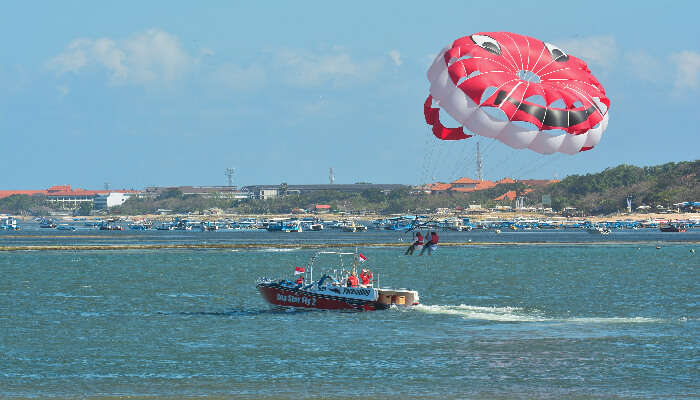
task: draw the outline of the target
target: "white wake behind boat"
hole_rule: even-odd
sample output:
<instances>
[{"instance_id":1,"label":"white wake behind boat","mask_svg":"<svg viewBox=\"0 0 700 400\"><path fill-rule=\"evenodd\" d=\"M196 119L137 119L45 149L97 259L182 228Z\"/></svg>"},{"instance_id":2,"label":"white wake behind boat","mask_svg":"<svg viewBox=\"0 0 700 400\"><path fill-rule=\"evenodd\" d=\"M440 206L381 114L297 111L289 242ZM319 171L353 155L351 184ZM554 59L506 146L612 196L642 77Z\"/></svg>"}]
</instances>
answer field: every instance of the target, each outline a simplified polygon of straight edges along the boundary
<instances>
[{"instance_id":1,"label":"white wake behind boat","mask_svg":"<svg viewBox=\"0 0 700 400\"><path fill-rule=\"evenodd\" d=\"M356 253L329 251L322 251L315 254L303 270L304 275L300 283L293 282L285 279L277 280L265 278L259 278L255 284L265 300L274 306L332 310L351 310L368 311L388 308L393 305L400 306L414 306L419 304L419 296L417 291L409 289L398 289L383 287L379 287L376 277L367 285L347 286L345 282L353 271L357 271L360 256ZM314 280L313 273L314 264L320 256L337 256L339 264L334 267L329 267L318 280ZM350 270L344 270L342 262L342 256L353 256L353 262Z\"/></svg>"}]
</instances>

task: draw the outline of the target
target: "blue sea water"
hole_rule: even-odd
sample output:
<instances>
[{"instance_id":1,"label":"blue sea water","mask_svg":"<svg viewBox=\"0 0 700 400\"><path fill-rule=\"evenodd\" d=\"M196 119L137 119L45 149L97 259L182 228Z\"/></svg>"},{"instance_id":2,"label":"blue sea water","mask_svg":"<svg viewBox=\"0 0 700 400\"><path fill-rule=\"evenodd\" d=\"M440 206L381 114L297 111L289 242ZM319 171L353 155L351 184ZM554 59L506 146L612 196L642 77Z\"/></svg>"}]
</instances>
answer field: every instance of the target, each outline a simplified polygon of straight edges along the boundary
<instances>
[{"instance_id":1,"label":"blue sea water","mask_svg":"<svg viewBox=\"0 0 700 400\"><path fill-rule=\"evenodd\" d=\"M605 238L580 232L444 233L443 242L473 242L471 246L442 246L431 256L403 256L403 247L360 247L381 284L418 289L422 304L414 308L358 313L270 309L254 288L257 276L290 277L295 266L305 264L315 250L299 248L279 249L275 244L342 243L380 243L410 241L410 235L391 232L339 233L110 232L80 231L66 233L32 230L0 234L0 245L69 244L259 243L256 249L36 251L0 252L0 397L67 398L175 397L278 398L620 398L694 398L700 391L700 253L700 230L675 235L649 231L616 232Z\"/></svg>"}]
</instances>

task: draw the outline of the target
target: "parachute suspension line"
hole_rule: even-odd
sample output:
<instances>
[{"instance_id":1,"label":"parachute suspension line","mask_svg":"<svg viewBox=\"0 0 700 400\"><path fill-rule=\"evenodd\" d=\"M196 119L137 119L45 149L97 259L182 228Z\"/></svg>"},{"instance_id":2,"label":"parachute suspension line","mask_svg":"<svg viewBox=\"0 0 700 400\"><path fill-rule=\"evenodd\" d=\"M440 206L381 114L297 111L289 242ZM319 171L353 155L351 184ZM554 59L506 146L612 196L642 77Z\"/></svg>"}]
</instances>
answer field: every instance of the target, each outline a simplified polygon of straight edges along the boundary
<instances>
[{"instance_id":1,"label":"parachute suspension line","mask_svg":"<svg viewBox=\"0 0 700 400\"><path fill-rule=\"evenodd\" d=\"M540 155L539 159L531 163L528 168L523 169L519 171L520 177L519 179L529 179L533 177L530 175L536 172L553 163L558 163L561 159L564 153L558 153L553 155Z\"/></svg>"},{"instance_id":2,"label":"parachute suspension line","mask_svg":"<svg viewBox=\"0 0 700 400\"><path fill-rule=\"evenodd\" d=\"M508 177L513 178L511 169L515 163L513 161L518 159L519 154L522 150L511 148L507 148L506 155L497 161L490 164L498 168L501 166L507 166L506 168L502 168L498 171L501 176L497 175L493 178L496 180Z\"/></svg>"},{"instance_id":3,"label":"parachute suspension line","mask_svg":"<svg viewBox=\"0 0 700 400\"><path fill-rule=\"evenodd\" d=\"M473 142L468 140L446 141L440 140L431 133L426 137L424 148L425 149L422 170L421 184L440 182L450 182L462 177L471 166L470 159L473 153Z\"/></svg>"},{"instance_id":4,"label":"parachute suspension line","mask_svg":"<svg viewBox=\"0 0 700 400\"><path fill-rule=\"evenodd\" d=\"M430 181L431 175L430 169L433 163L432 156L434 151L435 145L430 141L433 137L432 133L425 136L424 146L423 144L422 148L424 149L424 153L422 171L421 179L420 184L424 184L433 183Z\"/></svg>"},{"instance_id":5,"label":"parachute suspension line","mask_svg":"<svg viewBox=\"0 0 700 400\"><path fill-rule=\"evenodd\" d=\"M467 171L469 171L470 161L472 159L473 155L474 142L470 140L463 140L459 145L455 144L451 146L458 150L458 153L453 156L453 165L450 170L449 181L451 182L463 177L470 175Z\"/></svg>"}]
</instances>

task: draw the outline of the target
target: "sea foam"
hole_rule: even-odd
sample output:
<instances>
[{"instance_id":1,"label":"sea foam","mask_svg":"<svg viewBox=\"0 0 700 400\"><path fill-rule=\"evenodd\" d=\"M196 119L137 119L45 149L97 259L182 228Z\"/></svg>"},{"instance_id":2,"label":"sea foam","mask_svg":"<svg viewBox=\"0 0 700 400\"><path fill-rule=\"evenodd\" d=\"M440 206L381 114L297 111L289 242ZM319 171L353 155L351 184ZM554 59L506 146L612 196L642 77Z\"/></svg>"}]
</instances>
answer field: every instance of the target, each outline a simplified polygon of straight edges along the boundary
<instances>
[{"instance_id":1,"label":"sea foam","mask_svg":"<svg viewBox=\"0 0 700 400\"><path fill-rule=\"evenodd\" d=\"M419 305L413 308L415 311L430 314L438 314L459 316L466 319L506 322L560 322L584 324L613 324L636 323L654 323L663 322L662 319L642 317L581 317L559 318L546 317L538 310L527 310L517 307L493 307L473 306L462 304L460 305Z\"/></svg>"}]
</instances>

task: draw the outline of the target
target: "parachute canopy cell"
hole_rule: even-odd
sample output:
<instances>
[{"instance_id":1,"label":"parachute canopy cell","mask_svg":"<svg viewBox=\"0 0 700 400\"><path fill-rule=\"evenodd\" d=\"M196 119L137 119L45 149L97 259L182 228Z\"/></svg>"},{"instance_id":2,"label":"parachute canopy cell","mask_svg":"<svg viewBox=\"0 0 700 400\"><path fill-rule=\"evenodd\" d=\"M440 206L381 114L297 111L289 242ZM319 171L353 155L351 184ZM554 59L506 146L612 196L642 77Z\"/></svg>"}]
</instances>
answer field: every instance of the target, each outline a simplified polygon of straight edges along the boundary
<instances>
[{"instance_id":1,"label":"parachute canopy cell","mask_svg":"<svg viewBox=\"0 0 700 400\"><path fill-rule=\"evenodd\" d=\"M425 121L432 126L433 134L442 140L456 140L468 138L474 134L496 139L514 148L527 148L542 154L562 153L573 154L590 149L597 145L607 126L610 102L601 84L591 73L584 61L551 44L527 36L506 32L483 32L460 38L439 53L427 73L431 91L424 105ZM445 127L440 121L441 108L462 125L454 128Z\"/></svg>"}]
</instances>

